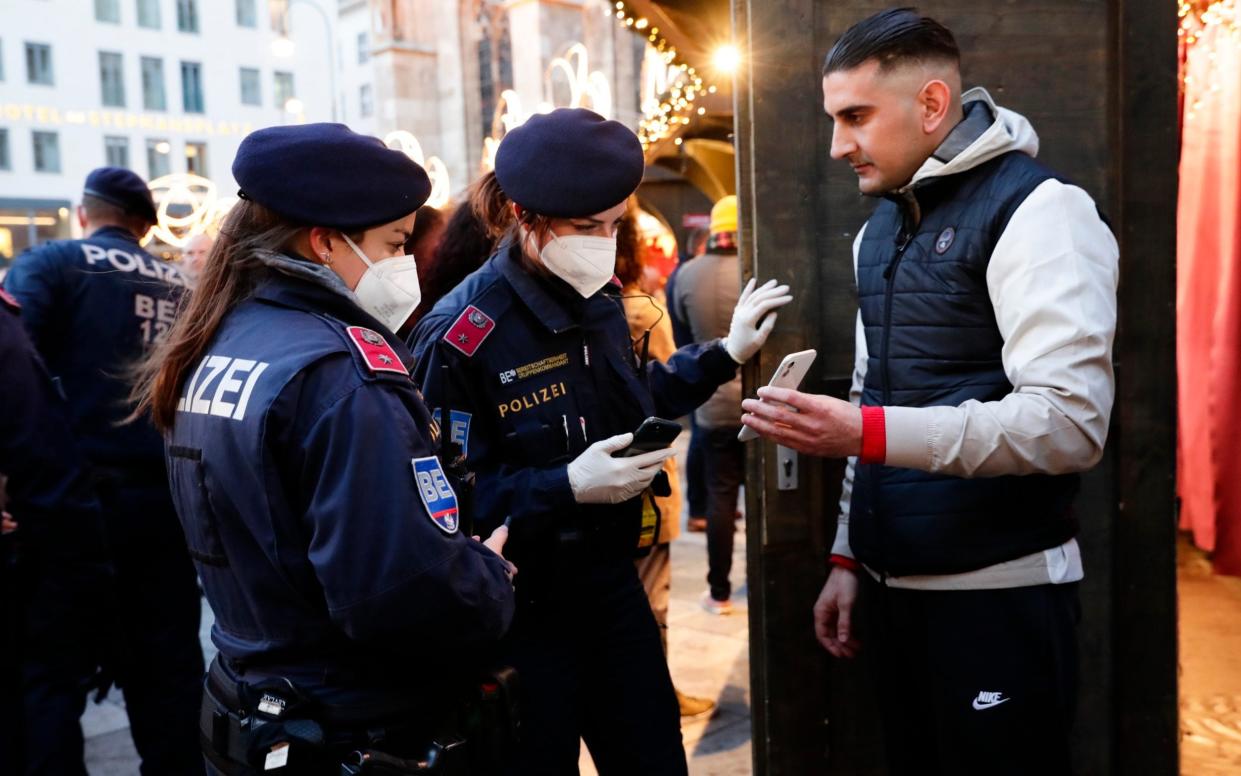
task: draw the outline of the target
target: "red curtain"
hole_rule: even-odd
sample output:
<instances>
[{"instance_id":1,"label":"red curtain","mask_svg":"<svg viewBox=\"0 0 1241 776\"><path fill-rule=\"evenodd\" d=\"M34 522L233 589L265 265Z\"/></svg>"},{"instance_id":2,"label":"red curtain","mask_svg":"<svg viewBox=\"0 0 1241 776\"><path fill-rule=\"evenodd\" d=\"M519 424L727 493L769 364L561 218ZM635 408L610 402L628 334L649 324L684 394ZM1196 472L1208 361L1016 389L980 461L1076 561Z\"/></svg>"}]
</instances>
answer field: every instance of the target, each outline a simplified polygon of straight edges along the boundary
<instances>
[{"instance_id":1,"label":"red curtain","mask_svg":"<svg viewBox=\"0 0 1241 776\"><path fill-rule=\"evenodd\" d=\"M1185 28L1186 50L1178 213L1177 294L1179 422L1178 447L1178 492L1182 500L1180 528L1191 532L1195 544L1211 552L1218 572L1241 576L1241 37L1234 0L1213 4L1205 25Z\"/></svg>"}]
</instances>

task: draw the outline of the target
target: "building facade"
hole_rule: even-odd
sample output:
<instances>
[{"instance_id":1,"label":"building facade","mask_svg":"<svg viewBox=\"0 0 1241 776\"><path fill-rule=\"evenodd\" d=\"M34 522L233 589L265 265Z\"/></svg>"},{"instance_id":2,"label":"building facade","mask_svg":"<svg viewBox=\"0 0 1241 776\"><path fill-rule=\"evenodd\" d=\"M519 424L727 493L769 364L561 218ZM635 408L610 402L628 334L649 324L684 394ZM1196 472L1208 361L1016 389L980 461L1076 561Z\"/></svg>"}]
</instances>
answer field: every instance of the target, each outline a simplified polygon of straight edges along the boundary
<instances>
[{"instance_id":1,"label":"building facade","mask_svg":"<svg viewBox=\"0 0 1241 776\"><path fill-rule=\"evenodd\" d=\"M126 166L149 180L189 173L208 180L222 199L237 192L230 170L238 143L252 129L281 123L338 120L358 131L391 140L427 166L437 183L437 205L457 194L484 169L502 133L538 110L582 104L637 128L644 39L619 23L611 0L7 0L0 4L0 263L39 241L77 235L75 209L86 173L102 165ZM200 188L173 193L156 186L156 199L170 198L170 212L181 215L213 194Z\"/></svg>"},{"instance_id":2,"label":"building facade","mask_svg":"<svg viewBox=\"0 0 1241 776\"><path fill-rule=\"evenodd\" d=\"M329 119L332 108L331 91L317 87L331 75L325 52L330 51L336 8L331 0L279 0L7 0L0 4L0 256L10 257L32 244L77 233L73 207L79 203L83 181L89 170L105 165L128 167L149 180L171 174L192 173L214 182L222 196L236 194L229 168L240 140L253 128L296 121Z\"/></svg>"}]
</instances>

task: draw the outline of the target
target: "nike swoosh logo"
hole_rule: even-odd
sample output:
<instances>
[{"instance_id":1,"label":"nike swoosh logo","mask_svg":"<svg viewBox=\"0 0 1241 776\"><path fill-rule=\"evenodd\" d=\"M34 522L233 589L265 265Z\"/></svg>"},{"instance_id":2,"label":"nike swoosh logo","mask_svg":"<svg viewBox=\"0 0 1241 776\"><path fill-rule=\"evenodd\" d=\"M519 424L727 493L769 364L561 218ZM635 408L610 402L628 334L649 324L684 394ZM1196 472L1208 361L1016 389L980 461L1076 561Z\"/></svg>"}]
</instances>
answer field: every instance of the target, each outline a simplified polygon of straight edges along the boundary
<instances>
[{"instance_id":1,"label":"nike swoosh logo","mask_svg":"<svg viewBox=\"0 0 1241 776\"><path fill-rule=\"evenodd\" d=\"M980 703L978 699L973 700L972 705L975 710L983 710L997 706L1011 700L1011 698L1004 698L997 701Z\"/></svg>"}]
</instances>

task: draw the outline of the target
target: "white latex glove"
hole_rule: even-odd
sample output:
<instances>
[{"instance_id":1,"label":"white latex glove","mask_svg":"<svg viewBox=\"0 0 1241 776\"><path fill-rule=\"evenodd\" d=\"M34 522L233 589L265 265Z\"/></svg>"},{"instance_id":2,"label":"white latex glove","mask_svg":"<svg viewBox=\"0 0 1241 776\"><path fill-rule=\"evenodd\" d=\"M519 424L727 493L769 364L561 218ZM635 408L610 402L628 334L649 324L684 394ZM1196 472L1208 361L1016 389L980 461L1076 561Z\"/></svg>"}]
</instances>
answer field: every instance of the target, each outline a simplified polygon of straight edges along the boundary
<instances>
[{"instance_id":1,"label":"white latex glove","mask_svg":"<svg viewBox=\"0 0 1241 776\"><path fill-rule=\"evenodd\" d=\"M643 492L662 468L664 461L673 456L674 452L671 448L644 453L630 457L613 457L612 453L621 450L632 442L633 433L627 433L602 440L593 444L568 465L568 478L576 502L616 504L634 498Z\"/></svg>"},{"instance_id":2,"label":"white latex glove","mask_svg":"<svg viewBox=\"0 0 1241 776\"><path fill-rule=\"evenodd\" d=\"M756 289L756 279L752 277L742 292L733 313L727 337L724 342L725 350L739 364L744 364L762 347L774 327L777 316L773 311L791 301L790 286L782 284L778 285L773 278ZM758 322L768 315L760 327Z\"/></svg>"}]
</instances>

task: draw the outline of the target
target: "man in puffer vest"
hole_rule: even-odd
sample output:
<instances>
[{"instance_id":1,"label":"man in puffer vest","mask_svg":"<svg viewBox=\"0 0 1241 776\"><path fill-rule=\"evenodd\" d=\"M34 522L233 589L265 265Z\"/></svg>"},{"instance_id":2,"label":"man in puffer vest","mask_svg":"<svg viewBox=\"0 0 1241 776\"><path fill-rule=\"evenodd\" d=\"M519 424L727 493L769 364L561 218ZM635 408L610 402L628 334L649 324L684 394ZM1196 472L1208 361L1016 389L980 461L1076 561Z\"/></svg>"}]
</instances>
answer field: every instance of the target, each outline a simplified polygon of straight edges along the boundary
<instances>
[{"instance_id":1,"label":"man in puffer vest","mask_svg":"<svg viewBox=\"0 0 1241 776\"><path fill-rule=\"evenodd\" d=\"M1034 160L1039 139L1025 117L996 106L984 89L962 92L958 48L949 29L909 8L879 13L849 28L827 56L823 72L824 108L834 122L831 155L852 165L862 193L881 201L853 244L860 307L851 402L768 387L743 404L745 423L774 441L813 455L849 458L829 576L814 610L816 635L831 655L852 658L860 647L852 626L859 584L872 586L865 608L892 774L1070 773L1068 742L1076 698L1078 583L1084 575L1072 505L1081 473L1102 457L1114 395L1112 345L1116 319L1118 245L1089 195Z\"/></svg>"}]
</instances>

